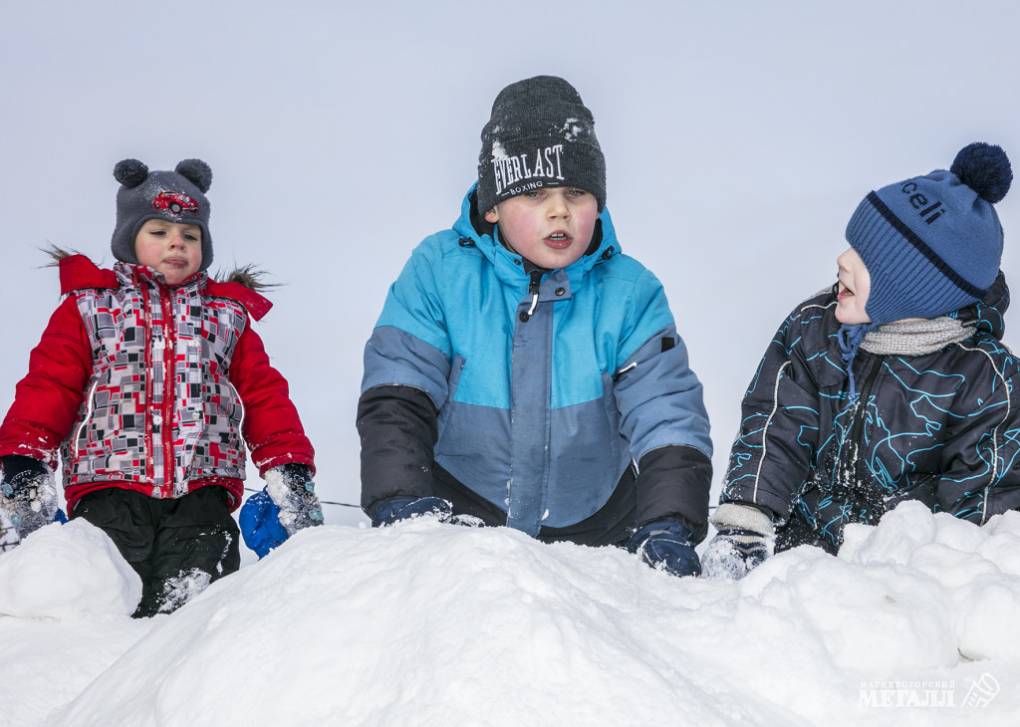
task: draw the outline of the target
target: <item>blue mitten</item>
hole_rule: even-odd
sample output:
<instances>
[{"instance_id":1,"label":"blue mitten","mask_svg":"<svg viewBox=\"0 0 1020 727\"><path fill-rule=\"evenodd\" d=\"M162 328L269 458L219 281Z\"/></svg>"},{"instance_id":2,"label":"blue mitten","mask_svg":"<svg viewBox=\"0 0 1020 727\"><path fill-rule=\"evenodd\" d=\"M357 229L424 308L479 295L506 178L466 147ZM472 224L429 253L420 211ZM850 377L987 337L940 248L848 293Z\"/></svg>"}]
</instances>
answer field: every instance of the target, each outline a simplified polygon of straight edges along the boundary
<instances>
[{"instance_id":1,"label":"blue mitten","mask_svg":"<svg viewBox=\"0 0 1020 727\"><path fill-rule=\"evenodd\" d=\"M282 544L289 536L279 520L279 508L272 500L267 491L263 490L249 497L240 510L239 519L241 533L245 543L261 559L274 548Z\"/></svg>"},{"instance_id":2,"label":"blue mitten","mask_svg":"<svg viewBox=\"0 0 1020 727\"><path fill-rule=\"evenodd\" d=\"M665 571L674 576L700 575L701 568L699 560L694 548L692 534L686 525L677 519L664 519L646 524L635 532L628 542L628 549L632 552L638 552L646 563L654 568Z\"/></svg>"},{"instance_id":3,"label":"blue mitten","mask_svg":"<svg viewBox=\"0 0 1020 727\"><path fill-rule=\"evenodd\" d=\"M449 522L453 516L451 503L444 499L432 496L418 498L412 497L396 497L383 500L373 506L369 514L374 528L393 524L400 521L413 518L424 517L434 518L440 522Z\"/></svg>"}]
</instances>

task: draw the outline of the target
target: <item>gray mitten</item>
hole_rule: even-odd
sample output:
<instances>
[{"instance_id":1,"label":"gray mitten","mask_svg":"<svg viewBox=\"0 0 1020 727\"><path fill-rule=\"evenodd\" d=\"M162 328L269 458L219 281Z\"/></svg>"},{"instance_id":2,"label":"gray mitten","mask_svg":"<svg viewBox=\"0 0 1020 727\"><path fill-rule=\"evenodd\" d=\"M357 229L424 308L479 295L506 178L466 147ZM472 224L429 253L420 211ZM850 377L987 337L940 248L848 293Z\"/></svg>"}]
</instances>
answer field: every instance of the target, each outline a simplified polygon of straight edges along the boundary
<instances>
[{"instance_id":1,"label":"gray mitten","mask_svg":"<svg viewBox=\"0 0 1020 727\"><path fill-rule=\"evenodd\" d=\"M17 529L14 525L5 509L0 506L0 553L6 552L20 544L21 539Z\"/></svg>"},{"instance_id":2,"label":"gray mitten","mask_svg":"<svg viewBox=\"0 0 1020 727\"><path fill-rule=\"evenodd\" d=\"M280 510L278 517L280 523L287 532L288 537L305 528L323 524L323 515L320 502L314 492L314 484L309 467L303 464L289 463L270 469L265 475L266 489L272 501Z\"/></svg>"},{"instance_id":3,"label":"gray mitten","mask_svg":"<svg viewBox=\"0 0 1020 727\"><path fill-rule=\"evenodd\" d=\"M3 476L0 482L0 508L5 511L9 524L0 522L0 527L6 529L13 525L19 540L24 538L36 530L53 522L58 508L58 495L52 473L48 466L32 458L14 455L9 455L2 458ZM11 539L9 534L2 537L5 542ZM9 549L12 545L3 548Z\"/></svg>"},{"instance_id":4,"label":"gray mitten","mask_svg":"<svg viewBox=\"0 0 1020 727\"><path fill-rule=\"evenodd\" d=\"M703 574L709 577L732 579L740 579L774 553L775 543L775 530L771 517L756 506L734 503L724 503L717 508L710 521L719 531L701 556Z\"/></svg>"}]
</instances>

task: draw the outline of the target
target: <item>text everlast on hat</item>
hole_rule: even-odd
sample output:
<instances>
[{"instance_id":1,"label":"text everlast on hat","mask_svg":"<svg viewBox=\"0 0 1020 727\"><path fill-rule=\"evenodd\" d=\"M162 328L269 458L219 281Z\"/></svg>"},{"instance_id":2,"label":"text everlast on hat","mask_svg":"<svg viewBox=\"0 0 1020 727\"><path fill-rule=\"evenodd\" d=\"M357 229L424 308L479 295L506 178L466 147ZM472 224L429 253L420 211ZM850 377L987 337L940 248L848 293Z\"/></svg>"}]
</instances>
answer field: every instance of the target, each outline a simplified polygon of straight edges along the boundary
<instances>
[{"instance_id":1,"label":"text everlast on hat","mask_svg":"<svg viewBox=\"0 0 1020 727\"><path fill-rule=\"evenodd\" d=\"M605 205L606 198L604 158L594 131L594 119L575 89L564 79L551 76L538 76L510 84L499 93L493 104L490 119L481 132L482 148L479 156L477 198L478 210L484 213L503 200L543 187L577 187L595 195L600 211Z\"/></svg>"},{"instance_id":2,"label":"text everlast on hat","mask_svg":"<svg viewBox=\"0 0 1020 727\"><path fill-rule=\"evenodd\" d=\"M199 226L202 231L202 257L201 270L206 270L213 261L212 239L209 229L210 206L205 194L211 186L212 171L204 161L193 159L181 161L173 171L150 171L145 164L135 159L125 159L114 167L114 176L121 185L117 195L116 210L116 223L111 245L114 257L119 261L137 264L134 242L138 231L146 220L158 218L172 222Z\"/></svg>"},{"instance_id":3,"label":"text everlast on hat","mask_svg":"<svg viewBox=\"0 0 1020 727\"><path fill-rule=\"evenodd\" d=\"M1013 178L1009 160L1001 147L976 142L959 151L949 170L938 170L872 191L860 204L846 227L846 239L862 258L871 276L871 292L865 308L874 325L912 317L933 318L981 300L997 276L1003 249L1003 231L993 204L1005 197Z\"/></svg>"}]
</instances>

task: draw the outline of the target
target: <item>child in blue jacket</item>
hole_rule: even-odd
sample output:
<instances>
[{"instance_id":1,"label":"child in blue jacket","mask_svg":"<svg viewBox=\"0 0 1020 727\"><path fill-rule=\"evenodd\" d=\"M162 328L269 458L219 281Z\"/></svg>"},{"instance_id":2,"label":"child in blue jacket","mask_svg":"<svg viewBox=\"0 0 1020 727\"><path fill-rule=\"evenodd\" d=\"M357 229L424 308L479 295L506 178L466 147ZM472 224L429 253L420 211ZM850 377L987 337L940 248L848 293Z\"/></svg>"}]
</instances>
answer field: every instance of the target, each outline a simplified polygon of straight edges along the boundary
<instances>
[{"instance_id":1,"label":"child in blue jacket","mask_svg":"<svg viewBox=\"0 0 1020 727\"><path fill-rule=\"evenodd\" d=\"M357 421L362 443L362 506L377 526L420 515L512 527L544 541L627 545L653 565L682 576L700 570L693 546L705 536L711 474L709 424L698 379L692 371L660 282L636 260L622 253L606 204L605 166L591 114L569 82L544 75L511 84L497 96L483 132L477 183L469 189L454 227L429 236L416 249L390 292L365 352L365 369Z\"/></svg>"}]
</instances>

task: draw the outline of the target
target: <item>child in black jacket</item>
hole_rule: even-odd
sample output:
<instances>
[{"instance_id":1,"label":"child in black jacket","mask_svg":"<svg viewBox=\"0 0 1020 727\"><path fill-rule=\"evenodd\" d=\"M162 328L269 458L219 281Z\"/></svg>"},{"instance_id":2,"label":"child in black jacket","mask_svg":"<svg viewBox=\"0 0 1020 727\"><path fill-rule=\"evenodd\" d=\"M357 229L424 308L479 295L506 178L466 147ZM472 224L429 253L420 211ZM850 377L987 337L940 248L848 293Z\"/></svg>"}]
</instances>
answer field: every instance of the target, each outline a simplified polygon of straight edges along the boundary
<instances>
[{"instance_id":1,"label":"child in black jacket","mask_svg":"<svg viewBox=\"0 0 1020 727\"><path fill-rule=\"evenodd\" d=\"M973 143L958 154L950 171L938 170L873 191L860 203L845 232L851 247L838 257L838 284L799 305L782 325L767 350L744 397L742 426L733 446L721 500L712 520L719 532L702 557L706 574L741 577L775 551L809 543L837 552L847 523L877 524L882 514L904 499L920 500L930 507L982 525L994 514L1020 507L1020 398L1015 390L1019 362L1001 341L1009 292L999 267L1003 246L1003 232L993 205L1007 193L1012 177L1009 161L1000 147Z\"/></svg>"}]
</instances>

